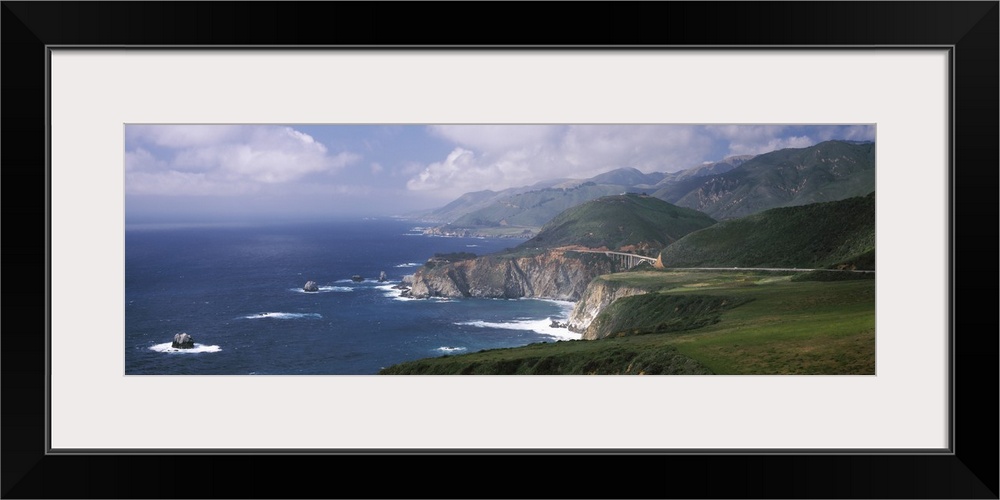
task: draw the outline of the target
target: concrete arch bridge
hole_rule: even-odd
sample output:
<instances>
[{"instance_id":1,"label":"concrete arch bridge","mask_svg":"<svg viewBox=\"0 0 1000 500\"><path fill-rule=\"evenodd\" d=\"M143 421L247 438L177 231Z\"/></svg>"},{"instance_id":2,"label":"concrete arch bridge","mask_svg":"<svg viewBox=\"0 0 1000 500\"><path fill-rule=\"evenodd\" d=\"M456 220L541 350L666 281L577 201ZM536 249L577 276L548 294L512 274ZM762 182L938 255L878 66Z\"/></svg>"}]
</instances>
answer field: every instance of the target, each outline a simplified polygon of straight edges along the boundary
<instances>
[{"instance_id":1,"label":"concrete arch bridge","mask_svg":"<svg viewBox=\"0 0 1000 500\"><path fill-rule=\"evenodd\" d=\"M578 250L582 253L600 253L604 254L610 258L621 268L626 270L635 267L644 262L647 262L654 266L657 260L657 258L634 254L614 251L588 250Z\"/></svg>"}]
</instances>

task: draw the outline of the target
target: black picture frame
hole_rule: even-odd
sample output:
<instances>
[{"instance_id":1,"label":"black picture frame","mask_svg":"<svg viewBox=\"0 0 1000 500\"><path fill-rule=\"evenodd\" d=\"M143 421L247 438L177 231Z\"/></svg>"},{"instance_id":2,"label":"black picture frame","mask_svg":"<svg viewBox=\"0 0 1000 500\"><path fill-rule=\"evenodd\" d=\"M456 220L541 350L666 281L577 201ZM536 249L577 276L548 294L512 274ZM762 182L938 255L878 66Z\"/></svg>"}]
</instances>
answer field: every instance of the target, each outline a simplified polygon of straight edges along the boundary
<instances>
[{"instance_id":1,"label":"black picture frame","mask_svg":"<svg viewBox=\"0 0 1000 500\"><path fill-rule=\"evenodd\" d=\"M703 2L559 4L547 11L534 4L473 4L269 2L6 2L2 3L3 146L0 153L6 181L3 221L8 231L2 252L7 265L44 270L45 277L18 278L16 293L4 294L5 328L2 348L2 494L4 498L171 497L431 497L778 498L998 498L997 317L993 308L973 305L980 296L993 304L996 254L998 143L999 2ZM553 454L265 454L120 454L52 455L46 450L49 247L47 146L47 47L163 46L228 47L293 46L415 46L593 47L804 47L952 47L952 280L952 451L944 454ZM310 477L309 467L333 471L329 477ZM384 480L368 483L364 471L374 471ZM573 9L572 23L562 14L549 13ZM426 477L428 466L441 476ZM459 484L481 485L471 491ZM41 319L40 326L23 325Z\"/></svg>"}]
</instances>

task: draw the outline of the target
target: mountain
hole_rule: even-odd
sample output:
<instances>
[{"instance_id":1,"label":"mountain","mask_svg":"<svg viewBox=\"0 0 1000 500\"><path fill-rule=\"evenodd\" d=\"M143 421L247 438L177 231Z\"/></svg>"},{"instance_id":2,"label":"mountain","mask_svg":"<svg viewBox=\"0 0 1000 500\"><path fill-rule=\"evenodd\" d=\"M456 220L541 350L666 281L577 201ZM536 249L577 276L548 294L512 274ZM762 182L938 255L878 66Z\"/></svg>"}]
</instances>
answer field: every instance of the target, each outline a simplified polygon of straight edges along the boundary
<instances>
[{"instance_id":1,"label":"mountain","mask_svg":"<svg viewBox=\"0 0 1000 500\"><path fill-rule=\"evenodd\" d=\"M497 192L487 190L465 194L441 208L417 214L422 219L448 222L443 225L426 230L427 234L471 236L500 236L521 237L535 235L541 226L565 210L600 197L631 192L648 193L654 191L670 179L686 179L728 171L741 163L751 156L727 158L719 162L699 165L682 171L670 173L643 173L637 169L628 167L615 169L587 179L554 179L541 181L531 186L509 189Z\"/></svg>"},{"instance_id":2,"label":"mountain","mask_svg":"<svg viewBox=\"0 0 1000 500\"><path fill-rule=\"evenodd\" d=\"M427 230L432 235L531 237L541 226L566 209L600 197L630 192L645 193L678 206L695 209L719 220L736 218L772 208L838 200L871 192L875 190L875 144L870 142L828 141L807 148L785 149L755 156L747 155L734 156L671 173L644 173L634 168L620 168L583 180L551 179L528 186L495 192L487 190L467 194L439 209L421 214L422 219L440 221L447 224Z\"/></svg>"},{"instance_id":3,"label":"mountain","mask_svg":"<svg viewBox=\"0 0 1000 500\"><path fill-rule=\"evenodd\" d=\"M854 196L861 196L875 190L875 143L851 143L843 141L828 141L806 148L789 148L759 155L724 173L705 177L692 177L665 184L652 195L680 206L696 209L720 220L740 217L776 207L796 206L819 202L838 200Z\"/></svg>"},{"instance_id":4,"label":"mountain","mask_svg":"<svg viewBox=\"0 0 1000 500\"><path fill-rule=\"evenodd\" d=\"M500 193L490 190L484 190L475 192L465 193L455 200L442 207L429 211L420 214L420 216L434 220L450 220L458 214L466 213L469 211L477 209L495 199Z\"/></svg>"},{"instance_id":5,"label":"mountain","mask_svg":"<svg viewBox=\"0 0 1000 500\"><path fill-rule=\"evenodd\" d=\"M710 227L689 234L664 249L660 254L658 265L668 268L699 267L774 267L875 269L875 192L866 196L794 207L776 208L745 217L724 221Z\"/></svg>"},{"instance_id":6,"label":"mountain","mask_svg":"<svg viewBox=\"0 0 1000 500\"><path fill-rule=\"evenodd\" d=\"M657 172L646 174L634 168L620 168L592 177L589 181L599 184L608 184L624 186L654 185L663 179L666 174Z\"/></svg>"},{"instance_id":7,"label":"mountain","mask_svg":"<svg viewBox=\"0 0 1000 500\"><path fill-rule=\"evenodd\" d=\"M656 187L661 187L694 178L721 174L729 171L741 165L755 156L753 155L738 155L728 157L716 162L706 162L700 165L676 172L665 174L663 178L656 184Z\"/></svg>"},{"instance_id":8,"label":"mountain","mask_svg":"<svg viewBox=\"0 0 1000 500\"><path fill-rule=\"evenodd\" d=\"M546 188L518 194L496 201L485 207L463 215L452 222L450 226L470 228L474 227L483 228L505 226L513 226L531 228L538 228L553 217L568 208L602 196L622 193L625 187L618 185L599 184L588 181L571 188Z\"/></svg>"},{"instance_id":9,"label":"mountain","mask_svg":"<svg viewBox=\"0 0 1000 500\"><path fill-rule=\"evenodd\" d=\"M658 199L637 193L602 197L579 205L564 211L544 225L538 235L522 244L518 248L551 248L576 245L591 248L638 251L662 248L693 231L713 225L716 221L704 214L697 211L676 206Z\"/></svg>"}]
</instances>

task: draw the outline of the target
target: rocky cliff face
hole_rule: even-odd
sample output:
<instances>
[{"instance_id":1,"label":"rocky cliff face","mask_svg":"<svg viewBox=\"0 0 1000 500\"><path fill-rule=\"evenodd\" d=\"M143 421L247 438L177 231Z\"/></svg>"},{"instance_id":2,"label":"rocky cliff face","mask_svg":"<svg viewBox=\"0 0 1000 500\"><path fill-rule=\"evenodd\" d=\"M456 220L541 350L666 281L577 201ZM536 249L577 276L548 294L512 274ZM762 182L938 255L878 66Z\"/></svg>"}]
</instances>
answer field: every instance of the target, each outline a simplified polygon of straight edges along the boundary
<instances>
[{"instance_id":1,"label":"rocky cliff face","mask_svg":"<svg viewBox=\"0 0 1000 500\"><path fill-rule=\"evenodd\" d=\"M552 250L541 254L517 257L501 256L484 256L475 259L422 268L414 275L411 293L413 297L421 298L438 296L449 297L507 298L532 297L574 301L580 299L589 282L601 274L606 274L614 271L612 261L601 254L575 254Z\"/></svg>"},{"instance_id":2,"label":"rocky cliff face","mask_svg":"<svg viewBox=\"0 0 1000 500\"><path fill-rule=\"evenodd\" d=\"M568 322L568 330L583 334L583 340L593 340L599 337L588 328L601 311L619 298L647 293L647 290L603 279L595 279L588 286L575 305Z\"/></svg>"}]
</instances>

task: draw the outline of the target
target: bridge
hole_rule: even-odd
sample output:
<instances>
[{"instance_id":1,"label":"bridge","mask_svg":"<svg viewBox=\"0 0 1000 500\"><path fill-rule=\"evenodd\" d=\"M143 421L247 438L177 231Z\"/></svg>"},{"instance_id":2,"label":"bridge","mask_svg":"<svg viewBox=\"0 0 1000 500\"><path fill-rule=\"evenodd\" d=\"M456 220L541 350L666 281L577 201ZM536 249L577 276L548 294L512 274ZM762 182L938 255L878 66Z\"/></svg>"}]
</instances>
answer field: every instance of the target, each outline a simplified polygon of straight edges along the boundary
<instances>
[{"instance_id":1,"label":"bridge","mask_svg":"<svg viewBox=\"0 0 1000 500\"><path fill-rule=\"evenodd\" d=\"M578 250L578 252L585 253L602 253L609 257L620 266L626 269L630 269L645 261L655 265L656 258L634 254L612 251L590 250Z\"/></svg>"}]
</instances>

